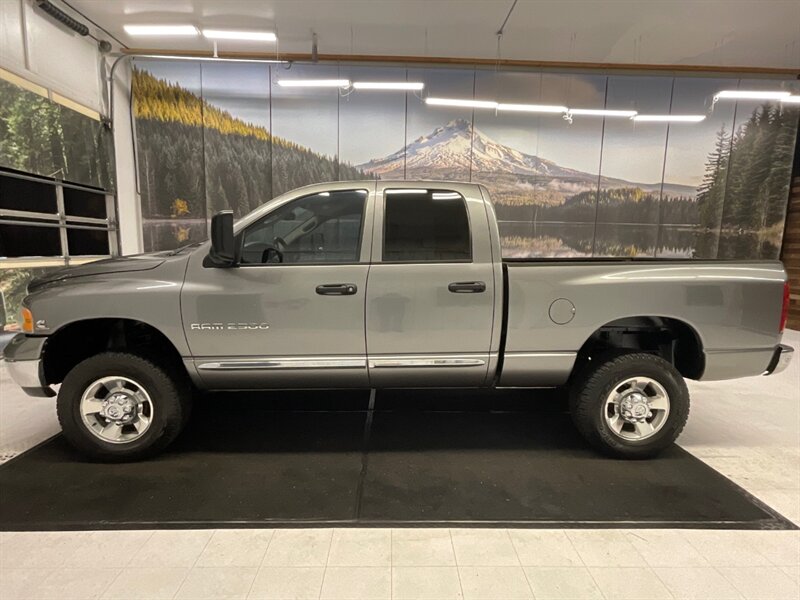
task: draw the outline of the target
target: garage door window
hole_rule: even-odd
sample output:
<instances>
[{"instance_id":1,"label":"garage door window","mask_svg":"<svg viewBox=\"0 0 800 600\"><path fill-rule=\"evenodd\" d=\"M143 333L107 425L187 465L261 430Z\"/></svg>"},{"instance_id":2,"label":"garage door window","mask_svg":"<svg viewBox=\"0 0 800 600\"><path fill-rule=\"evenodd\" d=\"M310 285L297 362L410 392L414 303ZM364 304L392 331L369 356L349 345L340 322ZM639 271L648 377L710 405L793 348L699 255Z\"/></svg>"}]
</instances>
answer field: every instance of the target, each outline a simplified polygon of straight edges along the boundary
<instances>
[{"instance_id":1,"label":"garage door window","mask_svg":"<svg viewBox=\"0 0 800 600\"><path fill-rule=\"evenodd\" d=\"M385 192L383 262L468 262L472 260L469 222L465 201L462 195L456 192L444 190L410 190L398 189Z\"/></svg>"},{"instance_id":2,"label":"garage door window","mask_svg":"<svg viewBox=\"0 0 800 600\"><path fill-rule=\"evenodd\" d=\"M113 197L102 190L44 178L9 170L0 170L0 269L6 267L67 265L116 254L117 247Z\"/></svg>"}]
</instances>

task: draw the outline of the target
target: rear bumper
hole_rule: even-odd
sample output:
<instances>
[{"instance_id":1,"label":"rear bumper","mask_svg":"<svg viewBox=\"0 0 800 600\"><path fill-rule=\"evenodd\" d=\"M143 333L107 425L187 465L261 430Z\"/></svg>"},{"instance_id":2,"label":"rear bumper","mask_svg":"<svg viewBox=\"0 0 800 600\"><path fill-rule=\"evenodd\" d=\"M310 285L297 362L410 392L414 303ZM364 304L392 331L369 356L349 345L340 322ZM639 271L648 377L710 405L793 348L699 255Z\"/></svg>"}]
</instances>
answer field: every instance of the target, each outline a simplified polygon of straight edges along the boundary
<instances>
[{"instance_id":1,"label":"rear bumper","mask_svg":"<svg viewBox=\"0 0 800 600\"><path fill-rule=\"evenodd\" d=\"M779 373L785 370L791 361L794 351L792 347L782 344L780 344L775 347L772 358L763 375L770 375Z\"/></svg>"}]
</instances>

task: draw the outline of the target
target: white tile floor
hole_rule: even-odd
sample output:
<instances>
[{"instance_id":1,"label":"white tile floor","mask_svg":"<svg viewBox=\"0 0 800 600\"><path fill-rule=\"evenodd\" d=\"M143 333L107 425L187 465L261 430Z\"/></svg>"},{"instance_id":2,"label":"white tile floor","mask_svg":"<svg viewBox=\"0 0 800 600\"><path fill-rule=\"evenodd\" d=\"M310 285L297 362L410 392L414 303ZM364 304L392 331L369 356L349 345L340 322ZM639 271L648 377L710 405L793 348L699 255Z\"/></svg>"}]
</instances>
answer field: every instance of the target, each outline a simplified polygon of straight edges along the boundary
<instances>
[{"instance_id":1,"label":"white tile floor","mask_svg":"<svg viewBox=\"0 0 800 600\"><path fill-rule=\"evenodd\" d=\"M496 598L577 599L800 599L800 531L416 529L321 529L57 532L0 533L0 600L25 599L271 598L402 599ZM800 360L795 359L789 370L779 376L726 382L690 383L694 408L680 444L793 521L800 523ZM13 455L57 432L52 400L31 400L17 394L0 365L0 455ZM800 332L788 332L784 340L800 350Z\"/></svg>"}]
</instances>

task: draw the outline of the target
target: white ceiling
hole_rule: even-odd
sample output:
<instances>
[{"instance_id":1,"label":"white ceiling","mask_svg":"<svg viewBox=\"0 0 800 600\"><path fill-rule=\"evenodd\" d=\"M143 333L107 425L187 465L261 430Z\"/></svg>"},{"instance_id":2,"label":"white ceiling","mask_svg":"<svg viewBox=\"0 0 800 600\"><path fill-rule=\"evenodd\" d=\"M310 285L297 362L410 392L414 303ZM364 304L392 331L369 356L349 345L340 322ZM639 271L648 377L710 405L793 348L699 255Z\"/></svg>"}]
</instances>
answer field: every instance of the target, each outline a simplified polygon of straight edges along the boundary
<instances>
[{"instance_id":1,"label":"white ceiling","mask_svg":"<svg viewBox=\"0 0 800 600\"><path fill-rule=\"evenodd\" d=\"M800 0L519 0L506 26L500 49L501 58L541 61L693 65L800 68ZM497 58L497 32L514 0L88 0L65 0L68 4L102 27L128 47L191 50L210 50L210 43L202 38L132 38L124 33L123 24L192 24L197 26L276 30L281 53L310 53L312 30L318 34L319 54L342 54L453 57L492 59ZM220 51L273 51L276 45L247 42L220 42Z\"/></svg>"}]
</instances>

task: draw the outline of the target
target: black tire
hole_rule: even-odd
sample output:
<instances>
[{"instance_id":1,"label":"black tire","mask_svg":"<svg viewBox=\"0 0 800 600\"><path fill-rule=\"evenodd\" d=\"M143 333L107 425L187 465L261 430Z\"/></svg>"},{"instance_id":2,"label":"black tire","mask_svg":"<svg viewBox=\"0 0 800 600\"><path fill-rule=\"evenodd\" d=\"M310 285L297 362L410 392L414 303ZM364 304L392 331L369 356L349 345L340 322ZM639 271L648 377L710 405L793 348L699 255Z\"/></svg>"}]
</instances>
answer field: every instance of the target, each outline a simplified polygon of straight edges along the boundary
<instances>
[{"instance_id":1,"label":"black tire","mask_svg":"<svg viewBox=\"0 0 800 600\"><path fill-rule=\"evenodd\" d=\"M590 444L605 454L618 458L641 459L653 457L668 447L677 439L684 427L689 415L690 401L688 390L683 378L673 365L658 356L646 353L631 353L601 356L587 363L570 384L570 412L577 429ZM628 378L647 377L653 379L665 389L669 397L669 412L662 428L649 437L639 440L625 440L612 430L604 416L606 399L616 387Z\"/></svg>"},{"instance_id":2,"label":"black tire","mask_svg":"<svg viewBox=\"0 0 800 600\"><path fill-rule=\"evenodd\" d=\"M188 417L191 401L190 387L185 377L173 377L163 368L143 357L128 353L107 352L90 357L77 365L66 376L59 391L57 401L57 412L64 436L72 446L90 459L105 462L120 462L140 460L157 454L169 445L181 431ZM126 377L140 384L146 391L152 403L152 413L150 425L138 439L123 443L107 442L92 433L81 417L80 404L83 393L94 382L106 376L119 376Z\"/></svg>"}]
</instances>

